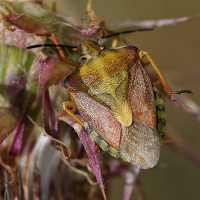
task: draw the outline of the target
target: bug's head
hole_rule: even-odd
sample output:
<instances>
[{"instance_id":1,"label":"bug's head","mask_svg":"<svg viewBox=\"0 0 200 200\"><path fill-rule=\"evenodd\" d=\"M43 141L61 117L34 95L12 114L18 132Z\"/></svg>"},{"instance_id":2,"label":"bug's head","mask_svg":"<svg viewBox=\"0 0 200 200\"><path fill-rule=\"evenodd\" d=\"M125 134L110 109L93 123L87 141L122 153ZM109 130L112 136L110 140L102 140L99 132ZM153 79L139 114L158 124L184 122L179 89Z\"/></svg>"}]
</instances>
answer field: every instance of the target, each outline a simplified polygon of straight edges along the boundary
<instances>
[{"instance_id":1,"label":"bug's head","mask_svg":"<svg viewBox=\"0 0 200 200\"><path fill-rule=\"evenodd\" d=\"M103 51L101 50L105 49L105 47L100 45L97 43L93 41L89 40L85 41L79 46L77 50L81 53L82 56L81 57L82 60L85 60L92 56L98 55L100 51Z\"/></svg>"}]
</instances>

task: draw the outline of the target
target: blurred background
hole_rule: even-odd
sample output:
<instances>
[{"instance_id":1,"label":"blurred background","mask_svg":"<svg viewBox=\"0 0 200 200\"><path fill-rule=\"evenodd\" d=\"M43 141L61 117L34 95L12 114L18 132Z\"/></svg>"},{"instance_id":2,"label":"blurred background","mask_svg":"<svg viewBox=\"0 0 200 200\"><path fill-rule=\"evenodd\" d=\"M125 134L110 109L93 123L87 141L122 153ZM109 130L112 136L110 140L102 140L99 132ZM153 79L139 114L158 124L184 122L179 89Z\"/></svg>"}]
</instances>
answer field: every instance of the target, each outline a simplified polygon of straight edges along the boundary
<instances>
[{"instance_id":1,"label":"blurred background","mask_svg":"<svg viewBox=\"0 0 200 200\"><path fill-rule=\"evenodd\" d=\"M129 34L125 36L126 40L140 49L147 51L152 57L168 82L172 89L189 89L193 91L193 95L186 94L182 94L183 101L189 98L200 106L200 19L196 19L173 26L169 26L161 28L157 28L153 31L140 33ZM163 168L156 169L142 170L139 176L140 181L147 199L151 200L155 199L170 200L200 199L200 172L199 165L195 163L183 154L169 147L169 143L179 142L179 137L176 141L165 141L161 149L161 154L159 164L163 164ZM122 22L128 20L140 21L145 20L155 20L171 18L177 18L187 16L192 16L200 13L200 1L192 0L165 0L161 1L157 0L145 0L141 1L127 0L100 0L102 1L93 0L94 13L104 19L108 28L112 26L118 22ZM170 133L175 132L200 154L200 125L199 121L173 102L166 98L164 99L166 108L167 122L166 132ZM69 16L87 18L85 12L86 0L57 0L57 8L61 14ZM108 199L122 200L123 196L123 189L124 183L122 178L116 178L111 181L107 180L111 185L109 189L111 189ZM132 200L137 199L133 193ZM105 183L106 188L109 183Z\"/></svg>"}]
</instances>

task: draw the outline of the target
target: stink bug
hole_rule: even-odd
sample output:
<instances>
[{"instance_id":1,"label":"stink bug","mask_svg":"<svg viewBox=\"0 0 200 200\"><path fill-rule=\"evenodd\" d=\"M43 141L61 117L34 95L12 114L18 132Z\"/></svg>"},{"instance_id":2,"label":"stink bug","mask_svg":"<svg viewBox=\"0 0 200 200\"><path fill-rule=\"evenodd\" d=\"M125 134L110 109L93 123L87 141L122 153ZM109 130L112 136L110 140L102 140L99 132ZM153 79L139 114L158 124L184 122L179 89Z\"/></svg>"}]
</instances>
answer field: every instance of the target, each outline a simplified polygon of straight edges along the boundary
<instances>
[{"instance_id":1,"label":"stink bug","mask_svg":"<svg viewBox=\"0 0 200 200\"><path fill-rule=\"evenodd\" d=\"M141 168L145 169L154 167L158 162L160 151L160 146L164 135L165 123L165 114L163 101L158 90L152 84L146 72L141 65L141 60L145 54L152 65L157 72L166 91L172 99L175 99L174 94L186 92L190 93L190 91L173 92L169 87L159 70L147 52L141 51L136 47L132 46L116 47L117 41L113 42L113 46L107 49L92 41L84 41L78 49L81 54L82 61L77 69L69 76L64 80L64 87L69 90L75 102L78 109L84 120L84 126L86 130L97 145L114 157L131 163ZM64 110L69 113L67 108L73 103L65 102L63 105Z\"/></svg>"},{"instance_id":2,"label":"stink bug","mask_svg":"<svg viewBox=\"0 0 200 200\"><path fill-rule=\"evenodd\" d=\"M165 115L163 102L156 88L152 86L150 79L141 65L139 56L140 52L136 47L132 46L105 48L92 41L84 41L78 49L81 53L81 57L82 61L76 71L66 78L64 82L64 87L70 91L78 109L84 120L84 127L96 144L111 155L145 169L153 167L157 164L159 158L161 141L164 134ZM68 101L64 104L64 111L68 105Z\"/></svg>"},{"instance_id":3,"label":"stink bug","mask_svg":"<svg viewBox=\"0 0 200 200\"><path fill-rule=\"evenodd\" d=\"M79 123L83 125L88 133L97 145L115 158L119 158L135 165L141 168L146 169L154 167L158 161L160 152L160 148L164 134L165 124L165 108L159 92L152 84L146 72L142 66L141 61L145 55L159 76L166 92L172 100L177 100L174 94L186 93L192 93L188 90L176 91L172 91L152 59L148 53L144 51L140 51L137 47L131 46L127 46L117 47L118 40L115 38L111 48L106 48L93 41L85 41L77 49L81 54L81 60L80 64L76 65L76 69L65 79L64 86L70 93L74 101L63 102L63 109L69 114L75 118ZM76 107L84 120L83 122L67 108ZM54 35L51 36L62 55L64 54L61 49L62 45L60 45ZM73 64L72 60L62 57L66 62ZM31 48L39 46L37 45L28 47ZM179 101L179 104L188 107Z\"/></svg>"}]
</instances>

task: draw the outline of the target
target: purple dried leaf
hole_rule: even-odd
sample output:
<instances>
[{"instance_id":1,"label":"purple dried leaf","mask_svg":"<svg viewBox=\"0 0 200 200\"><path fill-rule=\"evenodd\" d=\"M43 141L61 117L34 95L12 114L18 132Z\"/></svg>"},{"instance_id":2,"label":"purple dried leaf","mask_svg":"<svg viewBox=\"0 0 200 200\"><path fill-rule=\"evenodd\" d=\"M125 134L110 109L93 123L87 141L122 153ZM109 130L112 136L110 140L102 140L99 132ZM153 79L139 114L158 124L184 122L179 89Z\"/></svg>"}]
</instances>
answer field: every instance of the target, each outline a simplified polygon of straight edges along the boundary
<instances>
[{"instance_id":1,"label":"purple dried leaf","mask_svg":"<svg viewBox=\"0 0 200 200\"><path fill-rule=\"evenodd\" d=\"M132 170L127 172L125 182L126 180L126 183L124 189L124 193L123 200L130 200L133 190L134 190L137 178L141 169L135 166L132 166Z\"/></svg>"},{"instance_id":2,"label":"purple dried leaf","mask_svg":"<svg viewBox=\"0 0 200 200\"><path fill-rule=\"evenodd\" d=\"M91 166L101 189L104 200L106 200L107 199L105 193L103 181L102 177L101 168L96 150L94 141L93 141L83 127L74 119L70 116L66 115L64 116L60 116L59 119L64 121L74 128L74 129L77 133L84 147L90 161Z\"/></svg>"},{"instance_id":3,"label":"purple dried leaf","mask_svg":"<svg viewBox=\"0 0 200 200\"><path fill-rule=\"evenodd\" d=\"M91 22L88 20L68 18L67 21L69 23L76 29L80 32L81 32L81 34L89 36L95 34L99 28L100 29L103 30L103 27L98 25L97 23Z\"/></svg>"},{"instance_id":4,"label":"purple dried leaf","mask_svg":"<svg viewBox=\"0 0 200 200\"><path fill-rule=\"evenodd\" d=\"M54 57L45 55L43 53L39 53L35 58L32 66L28 76L28 81L32 82L33 81L37 81L38 73L39 71L39 83L40 83L37 94L37 98L39 98L42 93L49 87L52 85L57 85L61 79L62 80L65 77L71 72L72 68L71 66L65 63Z\"/></svg>"},{"instance_id":5,"label":"purple dried leaf","mask_svg":"<svg viewBox=\"0 0 200 200\"><path fill-rule=\"evenodd\" d=\"M198 15L186 17L183 17L170 19L150 20L146 20L137 22L138 21L133 21L129 20L121 22L118 23L111 26L110 29L130 29L138 27L143 28L158 28L166 26L175 25L179 23L182 23L191 20L196 19L200 17L199 13Z\"/></svg>"},{"instance_id":6,"label":"purple dried leaf","mask_svg":"<svg viewBox=\"0 0 200 200\"><path fill-rule=\"evenodd\" d=\"M49 94L49 92L50 91L46 90L43 95L42 108L42 114L43 122L43 126L46 132L53 137L56 138L58 137L58 122L56 117L54 111Z\"/></svg>"},{"instance_id":7,"label":"purple dried leaf","mask_svg":"<svg viewBox=\"0 0 200 200\"><path fill-rule=\"evenodd\" d=\"M94 38L95 33L103 32L103 27L98 25L97 23L93 23L88 20L83 20L71 18L62 17L50 11L49 11L43 16L44 20L38 20L30 17L24 14L12 13L8 16L4 16L5 18L5 28L1 23L0 29L2 29L0 34L4 40L0 40L0 44L9 45L13 45L19 48L25 48L32 45L39 44L43 44L45 40L45 37L36 36L39 34L46 34L48 29L50 33L56 34L59 40L63 42L64 44L78 46L82 42ZM31 52L36 53L40 51L41 49L34 48L29 50ZM7 29L13 28L14 26L16 30L13 33ZM59 24L59 29L55 29L55 24ZM67 32L67 37L65 36ZM45 12L47 11L43 10Z\"/></svg>"},{"instance_id":8,"label":"purple dried leaf","mask_svg":"<svg viewBox=\"0 0 200 200\"><path fill-rule=\"evenodd\" d=\"M70 17L66 17L58 15L55 15L55 13L51 15L52 19L49 23L45 24L48 28L50 31L48 32L54 33L57 37L59 41L63 44L74 46L79 46L83 41L90 40L95 40L100 33L104 32L104 28L96 23L93 23L88 20L81 19L77 19ZM58 25L59 29L55 29L55 25Z\"/></svg>"},{"instance_id":9,"label":"purple dried leaf","mask_svg":"<svg viewBox=\"0 0 200 200\"><path fill-rule=\"evenodd\" d=\"M7 138L10 133L15 129L18 124L19 116L19 112L15 110L16 109L6 108L0 107L0 144L2 143L5 138Z\"/></svg>"},{"instance_id":10,"label":"purple dried leaf","mask_svg":"<svg viewBox=\"0 0 200 200\"><path fill-rule=\"evenodd\" d=\"M46 29L42 23L41 22L41 21L34 19L29 17L24 14L15 13L11 13L11 14L7 19L10 23L10 24L15 26L21 30L22 30L28 33L38 33L38 31L46 31Z\"/></svg>"},{"instance_id":11,"label":"purple dried leaf","mask_svg":"<svg viewBox=\"0 0 200 200\"><path fill-rule=\"evenodd\" d=\"M31 89L28 96L28 97L26 101L25 108L24 106L23 112L20 118L13 141L9 152L10 152L11 155L19 155L20 151L22 147L22 143L24 132L25 125L25 121L27 114L29 104L31 95Z\"/></svg>"}]
</instances>

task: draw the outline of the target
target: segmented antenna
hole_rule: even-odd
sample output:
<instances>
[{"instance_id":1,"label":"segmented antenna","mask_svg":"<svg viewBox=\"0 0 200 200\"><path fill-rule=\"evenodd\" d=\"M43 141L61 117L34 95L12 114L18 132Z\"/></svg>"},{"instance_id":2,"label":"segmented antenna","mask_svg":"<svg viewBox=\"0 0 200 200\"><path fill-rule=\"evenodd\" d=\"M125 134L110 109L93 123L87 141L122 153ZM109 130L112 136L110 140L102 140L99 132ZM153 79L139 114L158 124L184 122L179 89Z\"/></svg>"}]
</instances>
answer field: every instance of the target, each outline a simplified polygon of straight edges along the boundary
<instances>
[{"instance_id":1,"label":"segmented antenna","mask_svg":"<svg viewBox=\"0 0 200 200\"><path fill-rule=\"evenodd\" d=\"M61 45L51 44L38 44L36 45L28 46L27 49L30 49L42 47L42 46L47 47L59 47L72 48L78 48L74 46Z\"/></svg>"},{"instance_id":2,"label":"segmented antenna","mask_svg":"<svg viewBox=\"0 0 200 200\"><path fill-rule=\"evenodd\" d=\"M121 32L118 32L113 34L107 35L101 38L97 38L99 39L97 40L104 39L115 36L123 34L131 33L135 32L148 31L154 30L150 28L146 28L144 29L139 29L129 30ZM29 49L38 48L43 46L44 47L60 47L69 48L73 49L73 48L77 49L77 47L73 46L61 45L60 43L59 45L53 44L39 44L35 45L29 46L26 48Z\"/></svg>"},{"instance_id":3,"label":"segmented antenna","mask_svg":"<svg viewBox=\"0 0 200 200\"><path fill-rule=\"evenodd\" d=\"M130 30L119 32L109 35L107 35L101 38L97 38L100 39L104 39L115 36L123 34L131 33L135 32L144 31L149 31L154 30L150 28L146 28L144 29L138 29Z\"/></svg>"}]
</instances>

